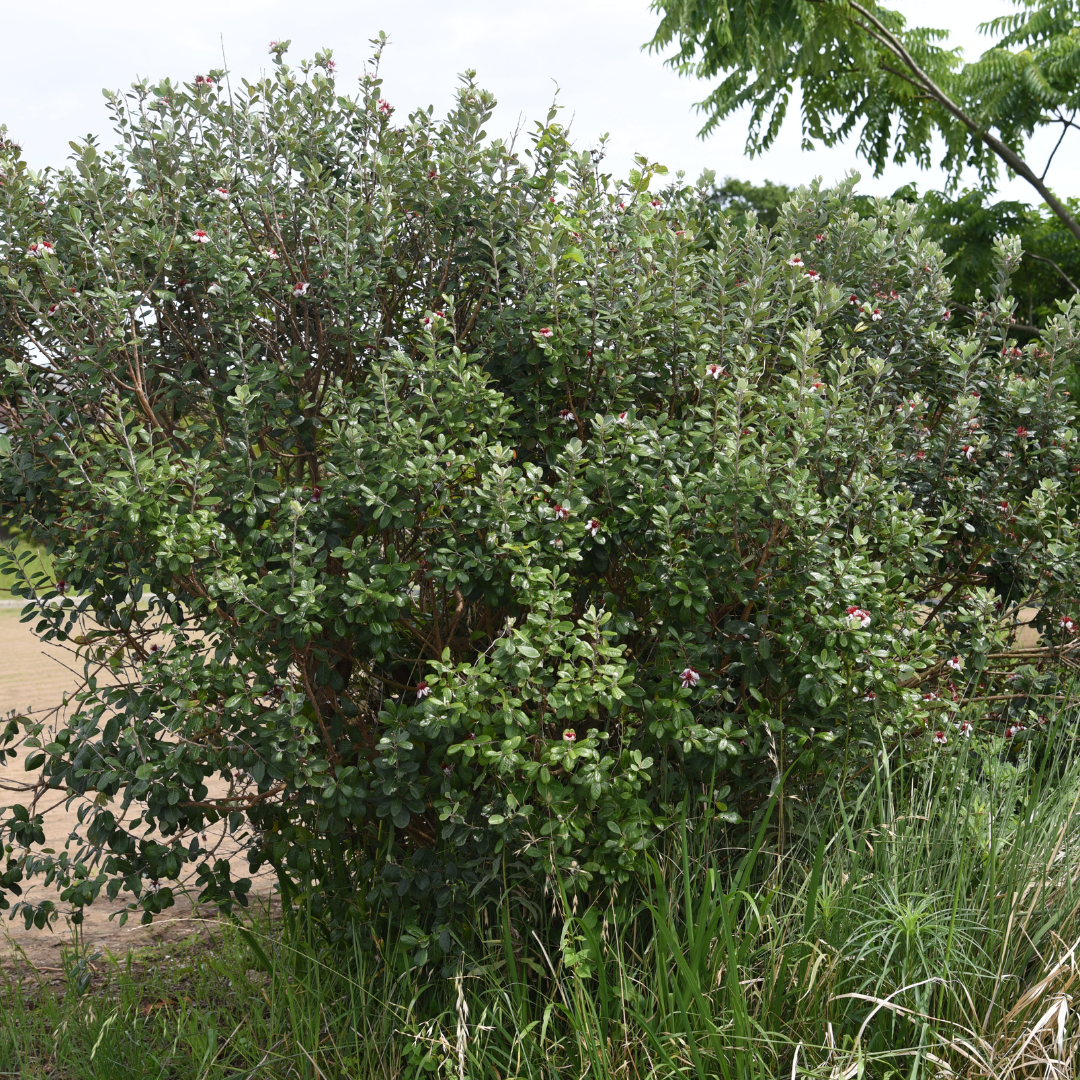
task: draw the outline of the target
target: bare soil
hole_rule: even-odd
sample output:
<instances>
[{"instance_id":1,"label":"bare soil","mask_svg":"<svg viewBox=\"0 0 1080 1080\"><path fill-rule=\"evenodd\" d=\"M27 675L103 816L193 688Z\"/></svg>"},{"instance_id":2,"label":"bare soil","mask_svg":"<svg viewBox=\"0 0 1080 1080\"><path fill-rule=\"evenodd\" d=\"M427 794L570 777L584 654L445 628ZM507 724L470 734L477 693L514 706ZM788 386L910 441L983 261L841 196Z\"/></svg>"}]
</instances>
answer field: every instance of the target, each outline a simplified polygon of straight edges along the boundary
<instances>
[{"instance_id":1,"label":"bare soil","mask_svg":"<svg viewBox=\"0 0 1080 1080\"><path fill-rule=\"evenodd\" d=\"M70 667L70 655L61 647L44 644L34 636L30 624L20 622L18 605L0 605L0 718L13 713L39 715L54 711L78 686L77 674ZM138 911L122 927L116 917L133 897L123 894L111 903L103 893L87 910L80 933L81 943L93 951L123 955L131 949L164 944L195 933L207 933L214 923L217 910L193 903L197 890L178 894L175 906L147 926L140 925ZM62 915L52 928L27 930L21 917L11 920L0 918L0 966L8 969L28 964L42 971L59 970L62 947L73 944L70 921ZM43 813L47 849L62 850L77 822L78 801L68 808L63 798L53 797L38 804L37 812ZM22 752L0 771L0 806L28 800L14 789L28 780L23 764L26 755ZM264 875L253 881L252 895L267 898L271 892L272 880ZM60 907L58 895L36 883L23 894L30 899L54 898ZM247 876L246 859L233 856L233 878ZM227 842L219 832L206 837L210 845ZM184 884L194 886L194 871Z\"/></svg>"}]
</instances>

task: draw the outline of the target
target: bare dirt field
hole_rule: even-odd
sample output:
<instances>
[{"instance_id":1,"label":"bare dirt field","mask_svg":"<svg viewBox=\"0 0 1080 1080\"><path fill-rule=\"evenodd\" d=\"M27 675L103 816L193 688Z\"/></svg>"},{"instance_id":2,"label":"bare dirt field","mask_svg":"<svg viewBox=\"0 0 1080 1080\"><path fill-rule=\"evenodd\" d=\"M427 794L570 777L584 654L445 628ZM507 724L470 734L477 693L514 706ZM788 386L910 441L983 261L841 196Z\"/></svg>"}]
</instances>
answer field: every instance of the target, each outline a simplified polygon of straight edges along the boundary
<instances>
[{"instance_id":1,"label":"bare dirt field","mask_svg":"<svg viewBox=\"0 0 1080 1080\"><path fill-rule=\"evenodd\" d=\"M19 605L0 605L0 717L12 712L41 714L57 707L77 685L76 675L68 666L68 655L63 649L43 644L33 634L29 624L19 622ZM123 897L111 904L103 894L88 909L81 935L89 949L121 955L133 948L166 943L189 934L208 931L215 911L193 906L192 897L178 896L176 905L148 927L138 924L138 914L122 927L114 916L124 908ZM26 931L21 917L8 922L5 912L0 918L0 966L9 968L28 963L42 971L59 968L62 947L72 941L70 925L62 917L52 929ZM77 807L66 808L63 801L54 798L38 807L45 815L46 846L61 851L76 821ZM0 784L26 780L21 753L0 772ZM256 879L251 894L267 897L271 890L270 878ZM20 801L11 791L0 788L0 806ZM54 895L37 884L25 895L40 899ZM234 876L247 876L245 860L235 859Z\"/></svg>"}]
</instances>

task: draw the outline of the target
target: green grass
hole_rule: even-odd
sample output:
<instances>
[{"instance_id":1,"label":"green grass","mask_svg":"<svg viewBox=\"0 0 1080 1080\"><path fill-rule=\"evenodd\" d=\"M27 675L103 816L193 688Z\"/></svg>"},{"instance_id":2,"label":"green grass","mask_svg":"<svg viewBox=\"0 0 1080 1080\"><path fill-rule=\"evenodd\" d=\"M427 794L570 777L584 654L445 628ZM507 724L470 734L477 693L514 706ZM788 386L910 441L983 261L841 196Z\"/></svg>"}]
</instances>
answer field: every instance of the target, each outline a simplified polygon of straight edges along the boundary
<instances>
[{"instance_id":1,"label":"green grass","mask_svg":"<svg viewBox=\"0 0 1080 1080\"><path fill-rule=\"evenodd\" d=\"M135 963L98 965L97 976L71 961L61 985L8 983L0 1006L0 1074L69 1078L365 1078L679 1078L737 1080L796 1075L845 1080L868 1078L1074 1076L1080 1024L1071 1004L1078 972L1072 949L1080 937L1080 766L1064 716L1041 750L1004 744L898 763L899 755L880 754L873 774L807 803L793 787L783 802L762 808L749 842L702 811L687 812L643 880L595 906L566 899L555 881L544 894L521 891L473 915L474 954L449 968L412 967L413 947L362 935L332 952L296 917L221 929L211 945L190 943Z\"/></svg>"}]
</instances>

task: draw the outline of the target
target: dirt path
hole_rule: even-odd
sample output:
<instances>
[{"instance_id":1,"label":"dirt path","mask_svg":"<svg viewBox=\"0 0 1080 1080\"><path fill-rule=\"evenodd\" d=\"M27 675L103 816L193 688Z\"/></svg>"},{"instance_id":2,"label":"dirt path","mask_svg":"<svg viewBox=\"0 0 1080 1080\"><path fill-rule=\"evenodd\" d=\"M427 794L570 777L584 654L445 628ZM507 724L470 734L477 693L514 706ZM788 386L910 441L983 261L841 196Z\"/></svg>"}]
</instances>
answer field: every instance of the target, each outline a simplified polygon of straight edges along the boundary
<instances>
[{"instance_id":1,"label":"dirt path","mask_svg":"<svg viewBox=\"0 0 1080 1080\"><path fill-rule=\"evenodd\" d=\"M14 711L41 715L57 707L77 686L77 677L67 666L69 656L62 648L43 644L33 635L29 624L20 623L18 606L0 606L0 717ZM135 947L166 942L196 931L214 912L208 909L196 910L188 899L180 895L174 908L147 927L138 924L138 913L123 927L113 916L124 908L123 897L112 903L102 894L87 910L81 937L92 948L120 955ZM25 930L22 919L8 921L6 912L0 918L0 964L7 967L22 958L42 970L57 967L62 946L71 941L70 927L62 917L52 930ZM77 819L77 804L68 809L61 800L54 799L45 805L46 846L61 851ZM0 786L26 781L22 754L0 770ZM255 881L252 892L265 896L271 892L271 880L265 876ZM24 894L29 898L46 898L55 894L37 884ZM0 789L0 806L22 801L13 791ZM247 876L246 860L234 859L234 876Z\"/></svg>"}]
</instances>

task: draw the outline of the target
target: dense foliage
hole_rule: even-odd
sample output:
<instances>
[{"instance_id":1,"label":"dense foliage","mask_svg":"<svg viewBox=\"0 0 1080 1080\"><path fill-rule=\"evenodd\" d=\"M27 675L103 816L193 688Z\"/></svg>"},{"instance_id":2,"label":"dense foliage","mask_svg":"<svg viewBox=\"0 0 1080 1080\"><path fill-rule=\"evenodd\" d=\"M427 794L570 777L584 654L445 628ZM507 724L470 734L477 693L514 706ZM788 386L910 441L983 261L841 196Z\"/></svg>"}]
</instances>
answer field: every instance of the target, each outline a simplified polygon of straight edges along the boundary
<instances>
[{"instance_id":1,"label":"dense foliage","mask_svg":"<svg viewBox=\"0 0 1080 1080\"><path fill-rule=\"evenodd\" d=\"M447 121L396 112L371 72L355 100L339 95L328 54L293 70L279 52L271 76L226 94L218 72L189 84L140 85L115 103L120 148L76 147L73 170L34 174L11 148L0 161L2 500L52 553L54 574L23 583L39 633L77 648L88 679L54 729L15 717L7 741L30 740L31 792L7 819L9 891L25 876L46 872L75 906L124 891L148 918L173 900L166 883L194 862L208 897L226 903L245 891L200 845L204 825L223 818L249 841L250 860L313 892L316 917L405 904L438 928L483 884L555 875L569 891L625 881L683 800L703 798L726 821L749 814L786 774L803 784L907 737L923 750L972 730L949 722L966 689L988 733L1003 734L994 710L1055 689L1033 666L1003 693L1011 657L1032 661L1071 647L1080 555L1074 511L1079 456L1061 383L1080 329L1071 306L1026 350L1009 341L1008 276L1020 249L999 243L996 292L970 334L953 333L942 257L902 203L860 217L848 189L797 191L774 230L715 224L709 245L695 239L710 192L679 186L658 197L645 161L620 191L548 116L524 152L484 134L493 101L467 78ZM61 854L40 851L37 802L57 790L83 802L80 842ZM1045 644L1036 655L1010 649L1022 613L1036 606Z\"/></svg>"},{"instance_id":2,"label":"dense foliage","mask_svg":"<svg viewBox=\"0 0 1080 1080\"><path fill-rule=\"evenodd\" d=\"M973 313L977 293L991 291L995 272L997 242L1008 236L1018 237L1024 253L1012 276L1012 290L1017 301L1017 333L1027 339L1059 311L1058 302L1080 291L1080 250L1068 230L1046 209L1014 200L994 200L986 189L967 189L951 197L946 191L919 191L915 185L905 185L892 196L917 206L917 220L927 238L938 244L947 257L946 271L952 282L952 299L963 324ZM715 185L705 205L718 216L742 224L752 212L758 223L773 228L783 205L792 197L793 188L766 180L761 186L729 177ZM855 196L852 204L865 213L874 214L875 200L866 196Z\"/></svg>"}]
</instances>

